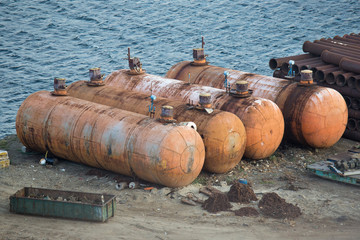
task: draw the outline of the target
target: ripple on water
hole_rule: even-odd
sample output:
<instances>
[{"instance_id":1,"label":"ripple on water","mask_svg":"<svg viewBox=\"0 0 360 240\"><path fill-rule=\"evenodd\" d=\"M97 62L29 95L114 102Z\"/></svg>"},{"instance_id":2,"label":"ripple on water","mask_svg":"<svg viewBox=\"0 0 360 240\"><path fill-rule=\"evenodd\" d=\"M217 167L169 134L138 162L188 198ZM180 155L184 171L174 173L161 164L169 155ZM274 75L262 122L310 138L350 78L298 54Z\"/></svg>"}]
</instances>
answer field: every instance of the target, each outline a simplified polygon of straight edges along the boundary
<instances>
[{"instance_id":1,"label":"ripple on water","mask_svg":"<svg viewBox=\"0 0 360 240\"><path fill-rule=\"evenodd\" d=\"M0 91L0 106L2 110L0 120L0 137L15 133L14 124L17 110L23 100L31 93L44 89L51 90L54 77L65 77L69 83L81 79L88 79L88 68L101 66L103 73L108 74L118 68L127 68L126 55L129 46L133 56L139 57L148 73L164 75L171 66L177 62L192 58L192 48L201 46L201 36L205 36L205 46L209 61L215 65L268 75L273 74L268 67L268 58L302 53L302 43L306 40L311 40L354 32L360 32L358 27L360 6L356 0L320 1L233 1L228 0L210 1L152 1L146 0L137 5L132 1L82 1L78 0L50 1L1 1L0 28L0 81L3 85Z\"/></svg>"}]
</instances>

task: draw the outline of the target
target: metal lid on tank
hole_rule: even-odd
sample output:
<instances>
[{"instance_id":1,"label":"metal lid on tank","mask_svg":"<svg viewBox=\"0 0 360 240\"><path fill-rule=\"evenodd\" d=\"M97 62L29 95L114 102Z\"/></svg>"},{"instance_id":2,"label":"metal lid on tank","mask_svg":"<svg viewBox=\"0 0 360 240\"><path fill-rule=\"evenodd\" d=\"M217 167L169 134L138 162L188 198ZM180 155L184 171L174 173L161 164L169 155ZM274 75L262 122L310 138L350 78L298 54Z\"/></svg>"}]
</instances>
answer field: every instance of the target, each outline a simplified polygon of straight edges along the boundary
<instances>
[{"instance_id":1,"label":"metal lid on tank","mask_svg":"<svg viewBox=\"0 0 360 240\"><path fill-rule=\"evenodd\" d=\"M241 80L236 82L236 87L235 89L231 89L229 93L231 94L229 95L240 98L245 98L251 96L252 90L248 89L248 82L243 80Z\"/></svg>"},{"instance_id":2,"label":"metal lid on tank","mask_svg":"<svg viewBox=\"0 0 360 240\"><path fill-rule=\"evenodd\" d=\"M313 82L313 71L308 69L305 70L302 70L301 73L301 81L300 79L299 85L304 86L309 86L317 84Z\"/></svg>"},{"instance_id":3,"label":"metal lid on tank","mask_svg":"<svg viewBox=\"0 0 360 240\"><path fill-rule=\"evenodd\" d=\"M168 105L164 105L163 107L162 105L160 117L159 121L161 122L170 123L175 122L177 121L173 118L173 114L174 110L173 107Z\"/></svg>"},{"instance_id":4,"label":"metal lid on tank","mask_svg":"<svg viewBox=\"0 0 360 240\"><path fill-rule=\"evenodd\" d=\"M66 79L64 78L54 78L54 91L51 92L52 95L59 96L65 96L67 95L66 84Z\"/></svg>"},{"instance_id":5,"label":"metal lid on tank","mask_svg":"<svg viewBox=\"0 0 360 240\"><path fill-rule=\"evenodd\" d=\"M90 81L87 82L87 85L92 86L102 86L106 84L103 82L103 78L104 74L101 74L101 69L97 67L98 68L93 68L89 69L89 73Z\"/></svg>"},{"instance_id":6,"label":"metal lid on tank","mask_svg":"<svg viewBox=\"0 0 360 240\"><path fill-rule=\"evenodd\" d=\"M199 102L197 106L196 105L196 109L200 110L204 110L209 114L211 114L213 111L211 100L211 94L209 93L200 93L199 96Z\"/></svg>"}]
</instances>

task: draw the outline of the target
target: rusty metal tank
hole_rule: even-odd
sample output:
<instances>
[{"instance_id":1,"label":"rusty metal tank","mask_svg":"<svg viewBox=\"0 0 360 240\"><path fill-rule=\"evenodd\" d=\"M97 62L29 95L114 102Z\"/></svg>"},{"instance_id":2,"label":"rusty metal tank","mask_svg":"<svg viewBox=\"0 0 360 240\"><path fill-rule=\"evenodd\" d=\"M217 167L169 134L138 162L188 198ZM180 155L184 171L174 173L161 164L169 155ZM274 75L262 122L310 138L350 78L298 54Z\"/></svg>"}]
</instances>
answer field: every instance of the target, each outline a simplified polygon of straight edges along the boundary
<instances>
[{"instance_id":1,"label":"rusty metal tank","mask_svg":"<svg viewBox=\"0 0 360 240\"><path fill-rule=\"evenodd\" d=\"M218 173L223 173L228 171L235 167L239 162L244 154L246 142L246 134L244 126L240 119L232 113L214 109L210 114L202 106L191 106L179 101L175 101L164 98L151 96L147 94L136 92L122 90L118 88L109 86L98 86L100 87L89 86L87 81L77 81L68 86L67 91L70 96L118 108L129 111L146 115L150 115L154 108L154 118L161 118L161 110L162 106L171 106L173 118L180 122L192 121L196 124L197 130L202 138L206 149L205 158L204 169L211 172Z\"/></svg>"},{"instance_id":2,"label":"rusty metal tank","mask_svg":"<svg viewBox=\"0 0 360 240\"><path fill-rule=\"evenodd\" d=\"M113 86L124 89L148 94L152 93L158 96L192 103L197 104L199 99L200 94L205 92L210 94L210 100L214 108L233 113L239 117L245 126L247 138L246 146L244 156L253 159L259 159L267 157L274 153L280 144L283 136L284 128L284 123L282 113L274 102L261 98L257 98L249 96L236 96L236 94L230 95L223 90L199 85L189 84L176 80L148 74L132 75L126 70L119 70L108 75L104 81L106 85Z\"/></svg>"},{"instance_id":3,"label":"rusty metal tank","mask_svg":"<svg viewBox=\"0 0 360 240\"><path fill-rule=\"evenodd\" d=\"M180 187L191 183L198 175L203 167L205 152L203 142L200 136L194 129L184 126L165 125L146 116L67 96L55 96L46 91L40 91L31 95L23 102L18 111L16 119L16 129L19 139L26 147L43 153L49 151L58 157L123 174L130 176L136 176L145 180L171 187Z\"/></svg>"},{"instance_id":4,"label":"rusty metal tank","mask_svg":"<svg viewBox=\"0 0 360 240\"><path fill-rule=\"evenodd\" d=\"M324 148L329 147L336 143L341 137L345 130L347 122L347 108L344 100L340 93L332 89L311 84L299 84L287 80L234 70L209 65L195 66L189 61L184 61L174 65L167 73L165 77L180 79L178 80L188 81L190 73L190 81L196 84L200 84L219 88L223 88L224 76L224 71L228 72L227 80L232 84L240 80L245 80L249 82L249 88L253 90L253 96L262 97L273 101L279 106L283 113L285 120L285 136L302 144L317 148Z\"/></svg>"}]
</instances>

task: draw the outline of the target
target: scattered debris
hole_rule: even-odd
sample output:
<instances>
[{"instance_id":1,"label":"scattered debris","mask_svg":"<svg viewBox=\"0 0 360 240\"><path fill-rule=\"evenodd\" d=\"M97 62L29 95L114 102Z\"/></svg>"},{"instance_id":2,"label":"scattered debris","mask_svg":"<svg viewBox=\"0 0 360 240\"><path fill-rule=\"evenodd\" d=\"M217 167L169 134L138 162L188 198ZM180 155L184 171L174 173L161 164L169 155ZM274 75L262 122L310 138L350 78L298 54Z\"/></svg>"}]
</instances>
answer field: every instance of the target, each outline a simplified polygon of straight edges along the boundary
<instances>
[{"instance_id":1,"label":"scattered debris","mask_svg":"<svg viewBox=\"0 0 360 240\"><path fill-rule=\"evenodd\" d=\"M235 182L231 187L228 193L227 194L229 201L234 202L245 203L249 203L252 201L256 201L258 200L254 192L251 187L246 184L238 183L240 182Z\"/></svg>"},{"instance_id":2,"label":"scattered debris","mask_svg":"<svg viewBox=\"0 0 360 240\"><path fill-rule=\"evenodd\" d=\"M231 208L232 206L230 203L226 194L219 192L215 192L217 193L212 193L212 194L202 205L203 208L209 212L214 213L221 211L227 210Z\"/></svg>"},{"instance_id":3,"label":"scattered debris","mask_svg":"<svg viewBox=\"0 0 360 240\"><path fill-rule=\"evenodd\" d=\"M282 219L286 218L289 219L293 219L301 215L301 211L299 207L294 205L290 203L286 203L285 199L282 198L277 194L273 192L272 193L268 193L264 194L258 205L259 208L261 213L268 217L276 218L278 219Z\"/></svg>"},{"instance_id":4,"label":"scattered debris","mask_svg":"<svg viewBox=\"0 0 360 240\"><path fill-rule=\"evenodd\" d=\"M128 186L130 190L131 189L134 189L139 187L139 183L137 182L130 182Z\"/></svg>"},{"instance_id":5,"label":"scattered debris","mask_svg":"<svg viewBox=\"0 0 360 240\"><path fill-rule=\"evenodd\" d=\"M259 216L259 213L255 208L251 207L244 207L234 211L235 215L238 216Z\"/></svg>"},{"instance_id":6,"label":"scattered debris","mask_svg":"<svg viewBox=\"0 0 360 240\"><path fill-rule=\"evenodd\" d=\"M125 182L119 182L121 183L117 183L115 186L115 187L117 190L121 190L127 188L128 184Z\"/></svg>"}]
</instances>

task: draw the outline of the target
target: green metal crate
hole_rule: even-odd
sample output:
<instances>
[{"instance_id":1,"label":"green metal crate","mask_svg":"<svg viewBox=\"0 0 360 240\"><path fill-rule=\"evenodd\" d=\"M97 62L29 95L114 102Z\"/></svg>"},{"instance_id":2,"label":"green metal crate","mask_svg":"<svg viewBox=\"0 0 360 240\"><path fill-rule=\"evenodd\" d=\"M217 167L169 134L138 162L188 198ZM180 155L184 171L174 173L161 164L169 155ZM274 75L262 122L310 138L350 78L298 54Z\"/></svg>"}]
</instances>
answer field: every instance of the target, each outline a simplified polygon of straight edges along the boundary
<instances>
[{"instance_id":1,"label":"green metal crate","mask_svg":"<svg viewBox=\"0 0 360 240\"><path fill-rule=\"evenodd\" d=\"M79 192L65 191L27 187L26 187L14 193L14 195L10 196L10 212L21 214L25 214L41 216L52 217L92 221L98 221L103 222L114 215L116 206L116 202L115 195L101 194Z\"/></svg>"}]
</instances>

